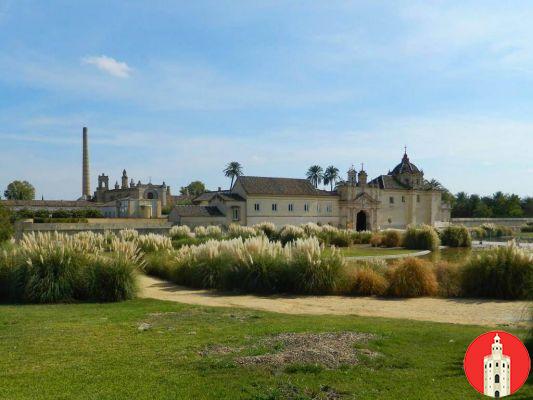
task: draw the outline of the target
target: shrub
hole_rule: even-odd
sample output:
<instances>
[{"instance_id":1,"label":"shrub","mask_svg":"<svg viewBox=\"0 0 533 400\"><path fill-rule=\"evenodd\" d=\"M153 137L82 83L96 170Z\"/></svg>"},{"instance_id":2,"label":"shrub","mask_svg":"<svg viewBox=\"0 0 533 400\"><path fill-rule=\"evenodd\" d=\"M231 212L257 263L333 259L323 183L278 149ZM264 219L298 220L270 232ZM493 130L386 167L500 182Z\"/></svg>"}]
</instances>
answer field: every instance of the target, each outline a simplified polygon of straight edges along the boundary
<instances>
[{"instance_id":1,"label":"shrub","mask_svg":"<svg viewBox=\"0 0 533 400\"><path fill-rule=\"evenodd\" d=\"M390 229L392 230L386 230L380 233L382 234L381 245L387 247L400 247L402 244L402 235L400 231Z\"/></svg>"},{"instance_id":2,"label":"shrub","mask_svg":"<svg viewBox=\"0 0 533 400\"><path fill-rule=\"evenodd\" d=\"M329 236L329 241L328 239L329 244L338 247L348 247L353 244L352 235L349 231L345 230L337 230L335 231L325 232L324 234Z\"/></svg>"},{"instance_id":3,"label":"shrub","mask_svg":"<svg viewBox=\"0 0 533 400\"><path fill-rule=\"evenodd\" d=\"M481 240L486 237L486 232L483 228L479 227L472 227L474 228L469 228L469 231L472 238L477 240Z\"/></svg>"},{"instance_id":4,"label":"shrub","mask_svg":"<svg viewBox=\"0 0 533 400\"><path fill-rule=\"evenodd\" d=\"M355 244L369 244L372 236L374 234L370 231L358 231L350 230L352 238L352 242Z\"/></svg>"},{"instance_id":5,"label":"shrub","mask_svg":"<svg viewBox=\"0 0 533 400\"><path fill-rule=\"evenodd\" d=\"M513 243L506 246L501 246L484 251L472 258L464 265L463 269L462 290L466 296L479 297L486 297L510 299L526 299L530 298L533 291L533 256L525 251L519 248Z\"/></svg>"},{"instance_id":6,"label":"shrub","mask_svg":"<svg viewBox=\"0 0 533 400\"><path fill-rule=\"evenodd\" d=\"M186 239L194 237L194 235L191 231L189 227L186 225L182 225L178 226L172 226L169 231L169 236L170 236L172 240Z\"/></svg>"},{"instance_id":7,"label":"shrub","mask_svg":"<svg viewBox=\"0 0 533 400\"><path fill-rule=\"evenodd\" d=\"M11 220L12 215L9 209L0 205L0 243L8 240L12 237L13 233L13 226Z\"/></svg>"},{"instance_id":8,"label":"shrub","mask_svg":"<svg viewBox=\"0 0 533 400\"><path fill-rule=\"evenodd\" d=\"M280 239L283 245L297 240L306 237L305 231L301 228L293 225L285 225L280 232Z\"/></svg>"},{"instance_id":9,"label":"shrub","mask_svg":"<svg viewBox=\"0 0 533 400\"><path fill-rule=\"evenodd\" d=\"M451 247L471 247L471 238L470 233L466 227L462 226L449 226L444 229L441 233L440 237L443 245Z\"/></svg>"},{"instance_id":10,"label":"shrub","mask_svg":"<svg viewBox=\"0 0 533 400\"><path fill-rule=\"evenodd\" d=\"M269 222L263 222L253 225L253 228L257 231L261 233L261 232L269 238L269 240L275 240L277 237L277 231L276 227L273 223Z\"/></svg>"},{"instance_id":11,"label":"shrub","mask_svg":"<svg viewBox=\"0 0 533 400\"><path fill-rule=\"evenodd\" d=\"M133 229L124 229L119 231L118 236L121 240L126 241L134 241L139 237L139 233L137 230Z\"/></svg>"},{"instance_id":12,"label":"shrub","mask_svg":"<svg viewBox=\"0 0 533 400\"><path fill-rule=\"evenodd\" d=\"M426 225L422 225L418 227L410 226L406 231L404 237L404 246L408 249L429 250L434 251L438 249L440 244L440 240L438 235L436 231L433 227Z\"/></svg>"},{"instance_id":13,"label":"shrub","mask_svg":"<svg viewBox=\"0 0 533 400\"><path fill-rule=\"evenodd\" d=\"M338 250L334 249L326 253L322 251L318 239L313 238L307 239L298 239L288 244L290 270L293 275L295 291L301 293L317 294L322 293L329 293L335 290L340 280L341 271L344 264L343 258Z\"/></svg>"},{"instance_id":14,"label":"shrub","mask_svg":"<svg viewBox=\"0 0 533 400\"><path fill-rule=\"evenodd\" d=\"M511 228L504 226L500 225L496 225L492 223L485 223L480 226L485 232L485 237L493 237L512 236L513 232Z\"/></svg>"},{"instance_id":15,"label":"shrub","mask_svg":"<svg viewBox=\"0 0 533 400\"><path fill-rule=\"evenodd\" d=\"M205 238L214 239L218 239L222 238L222 230L220 227L211 225L206 227L200 226L198 226L194 228L194 235L195 237L200 239Z\"/></svg>"},{"instance_id":16,"label":"shrub","mask_svg":"<svg viewBox=\"0 0 533 400\"><path fill-rule=\"evenodd\" d=\"M461 281L462 277L461 270L460 266L456 264L452 264L444 261L441 261L434 264L434 269L439 288L438 295L444 297L459 297L461 294Z\"/></svg>"},{"instance_id":17,"label":"shrub","mask_svg":"<svg viewBox=\"0 0 533 400\"><path fill-rule=\"evenodd\" d=\"M168 250L172 249L172 242L169 237L164 236L151 233L144 235L139 235L136 241L139 248L145 253Z\"/></svg>"},{"instance_id":18,"label":"shrub","mask_svg":"<svg viewBox=\"0 0 533 400\"><path fill-rule=\"evenodd\" d=\"M5 251L0 258L0 279L1 293L4 300L15 302L52 303L82 300L116 301L134 297L136 290L136 271L141 265L136 244L132 242L123 242L114 237L108 245L104 235L80 235L68 236L55 233L51 234L25 235L18 247ZM95 243L106 244L111 252L106 254L101 247L94 247ZM104 237L96 240L95 237Z\"/></svg>"},{"instance_id":19,"label":"shrub","mask_svg":"<svg viewBox=\"0 0 533 400\"><path fill-rule=\"evenodd\" d=\"M388 283L384 276L374 269L366 267L362 267L355 270L353 281L350 291L351 294L363 296L370 296L374 295L381 296L387 291Z\"/></svg>"},{"instance_id":20,"label":"shrub","mask_svg":"<svg viewBox=\"0 0 533 400\"><path fill-rule=\"evenodd\" d=\"M391 268L387 275L389 282L388 295L396 297L408 297L431 296L437 294L438 286L435 274L429 266L424 262L415 258L405 258L396 265Z\"/></svg>"},{"instance_id":21,"label":"shrub","mask_svg":"<svg viewBox=\"0 0 533 400\"><path fill-rule=\"evenodd\" d=\"M528 223L528 224L522 227L521 228L521 232L526 233L528 233L533 232L533 223Z\"/></svg>"},{"instance_id":22,"label":"shrub","mask_svg":"<svg viewBox=\"0 0 533 400\"><path fill-rule=\"evenodd\" d=\"M259 235L262 233L257 232L257 230L251 227L239 225L237 224L232 224L228 227L228 231L227 233L229 238L240 238L244 239L254 237Z\"/></svg>"},{"instance_id":23,"label":"shrub","mask_svg":"<svg viewBox=\"0 0 533 400\"><path fill-rule=\"evenodd\" d=\"M373 233L369 241L370 245L373 247L380 247L382 244L382 240L383 238L381 234L377 233Z\"/></svg>"},{"instance_id":24,"label":"shrub","mask_svg":"<svg viewBox=\"0 0 533 400\"><path fill-rule=\"evenodd\" d=\"M287 292L310 293L328 293L336 288L340 277L343 260L338 251L323 252L316 238L302 239L289 243L284 248L280 242L270 242L265 235L246 239L238 238L225 241L210 241L198 246L185 246L169 256L172 260L164 260L164 268L154 267L158 257L149 256L146 270L164 277L171 277L177 283L193 287L232 290L236 289L251 292Z\"/></svg>"},{"instance_id":25,"label":"shrub","mask_svg":"<svg viewBox=\"0 0 533 400\"><path fill-rule=\"evenodd\" d=\"M173 273L177 267L176 256L175 251L171 250L162 251L148 254L146 254L144 258L145 262L144 268L144 272L148 275L156 276L168 280L175 280Z\"/></svg>"}]
</instances>

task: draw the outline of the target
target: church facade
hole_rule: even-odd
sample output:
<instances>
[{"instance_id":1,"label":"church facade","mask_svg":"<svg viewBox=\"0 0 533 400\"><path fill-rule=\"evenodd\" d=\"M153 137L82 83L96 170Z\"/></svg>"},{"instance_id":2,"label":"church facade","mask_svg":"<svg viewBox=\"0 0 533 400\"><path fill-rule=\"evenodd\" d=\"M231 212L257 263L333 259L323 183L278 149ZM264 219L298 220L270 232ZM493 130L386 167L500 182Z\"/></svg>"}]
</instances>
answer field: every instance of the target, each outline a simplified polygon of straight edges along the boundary
<instances>
[{"instance_id":1,"label":"church facade","mask_svg":"<svg viewBox=\"0 0 533 400\"><path fill-rule=\"evenodd\" d=\"M411 162L406 152L400 163L385 175L381 175L369 181L366 173L362 167L358 173L352 168L348 171L346 179L337 184L335 190L329 191L317 189L306 179L239 176L230 190L205 193L193 200L193 206L175 206L169 217L172 222L194 226L200 225L237 223L250 226L257 223L267 221L272 222L277 226L312 222L362 230L376 230L392 228L401 229L409 225L426 224L435 226L450 221L450 206L442 200L443 190L433 186L424 177L424 172Z\"/></svg>"}]
</instances>

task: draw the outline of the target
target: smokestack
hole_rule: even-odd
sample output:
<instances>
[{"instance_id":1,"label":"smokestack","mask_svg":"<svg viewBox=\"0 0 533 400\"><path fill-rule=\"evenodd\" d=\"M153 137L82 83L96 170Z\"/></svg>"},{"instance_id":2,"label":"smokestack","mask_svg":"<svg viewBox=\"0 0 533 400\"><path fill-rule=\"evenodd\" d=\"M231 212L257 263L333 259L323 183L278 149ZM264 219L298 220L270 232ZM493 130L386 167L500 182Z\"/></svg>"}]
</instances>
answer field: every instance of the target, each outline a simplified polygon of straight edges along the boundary
<instances>
[{"instance_id":1,"label":"smokestack","mask_svg":"<svg viewBox=\"0 0 533 400\"><path fill-rule=\"evenodd\" d=\"M85 200L90 198L90 183L89 160L88 137L88 131L86 127L83 127L83 156L82 179L82 196Z\"/></svg>"}]
</instances>

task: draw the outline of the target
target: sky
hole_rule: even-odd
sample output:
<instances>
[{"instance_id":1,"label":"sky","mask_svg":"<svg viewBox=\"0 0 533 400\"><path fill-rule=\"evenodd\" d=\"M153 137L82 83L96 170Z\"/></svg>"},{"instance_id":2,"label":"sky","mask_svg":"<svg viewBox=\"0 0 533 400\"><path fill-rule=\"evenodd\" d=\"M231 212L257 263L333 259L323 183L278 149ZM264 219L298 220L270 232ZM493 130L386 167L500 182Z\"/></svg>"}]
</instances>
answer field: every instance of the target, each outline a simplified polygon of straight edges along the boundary
<instances>
[{"instance_id":1,"label":"sky","mask_svg":"<svg viewBox=\"0 0 533 400\"><path fill-rule=\"evenodd\" d=\"M533 196L533 4L517 1L222 1L83 1L0 0L0 191L13 179L29 180L35 187L39 199L75 199L81 195L81 127L89 127L92 188L96 187L98 173L107 173L113 185L125 167L134 180L165 182L176 192L192 180L202 180L211 189L230 186L222 171L229 161L240 161L246 175L304 177L309 165L336 165L344 176L352 164L359 170L362 162L370 178L386 173L401 161L405 145L411 161L424 171L426 179L437 179L452 192L490 194L499 191Z\"/></svg>"}]
</instances>

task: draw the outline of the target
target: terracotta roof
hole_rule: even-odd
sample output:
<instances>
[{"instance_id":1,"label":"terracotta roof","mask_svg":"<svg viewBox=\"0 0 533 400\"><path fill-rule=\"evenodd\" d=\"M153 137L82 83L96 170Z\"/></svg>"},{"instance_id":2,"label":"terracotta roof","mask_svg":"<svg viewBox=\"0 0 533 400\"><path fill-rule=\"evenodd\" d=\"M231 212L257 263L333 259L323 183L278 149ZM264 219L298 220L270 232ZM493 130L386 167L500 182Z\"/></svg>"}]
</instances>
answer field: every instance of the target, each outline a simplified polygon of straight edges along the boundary
<instances>
[{"instance_id":1,"label":"terracotta roof","mask_svg":"<svg viewBox=\"0 0 533 400\"><path fill-rule=\"evenodd\" d=\"M336 193L317 189L306 179L282 178L268 177L240 176L236 180L241 183L246 193L250 195L271 195L292 196L296 195L319 196L328 196L335 195Z\"/></svg>"},{"instance_id":2,"label":"terracotta roof","mask_svg":"<svg viewBox=\"0 0 533 400\"><path fill-rule=\"evenodd\" d=\"M187 205L179 205L175 206L172 212L177 214L178 216L185 217L213 217L224 216L217 207L211 206Z\"/></svg>"}]
</instances>

